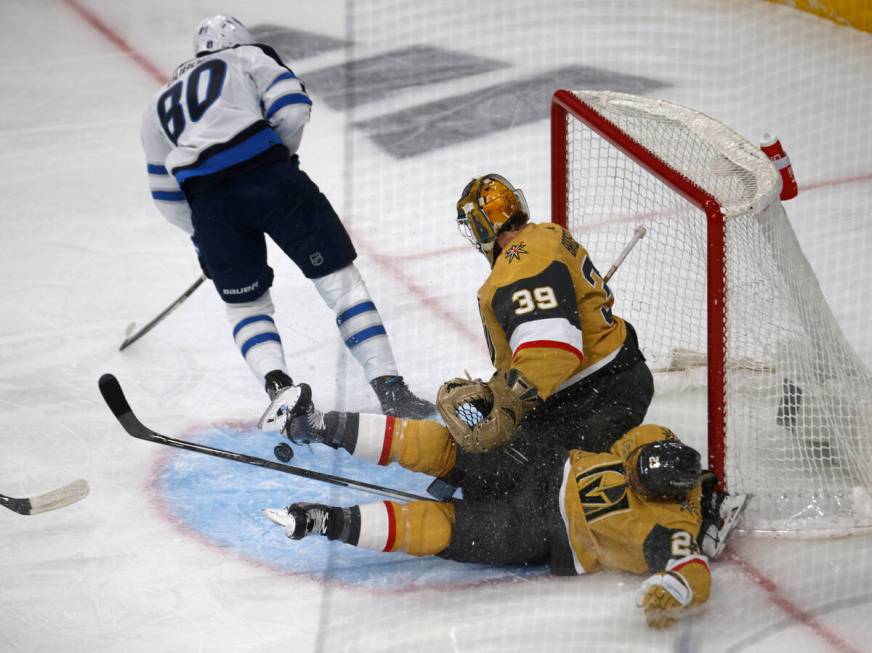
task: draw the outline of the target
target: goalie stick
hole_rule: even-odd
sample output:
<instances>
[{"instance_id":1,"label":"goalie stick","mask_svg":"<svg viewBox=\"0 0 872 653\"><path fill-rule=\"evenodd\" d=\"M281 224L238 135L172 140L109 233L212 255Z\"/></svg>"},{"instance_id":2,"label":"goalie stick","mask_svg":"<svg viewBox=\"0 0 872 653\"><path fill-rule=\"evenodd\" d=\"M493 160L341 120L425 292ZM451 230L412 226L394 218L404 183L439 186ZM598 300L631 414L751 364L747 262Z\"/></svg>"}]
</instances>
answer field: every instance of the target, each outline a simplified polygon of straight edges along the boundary
<instances>
[{"instance_id":1,"label":"goalie stick","mask_svg":"<svg viewBox=\"0 0 872 653\"><path fill-rule=\"evenodd\" d=\"M118 351L122 351L152 330L159 322L189 297L206 279L205 275L201 275L196 281L177 298L174 302L147 324L134 334L129 333L134 325L134 322L129 326L127 336L120 346Z\"/></svg>"},{"instance_id":2,"label":"goalie stick","mask_svg":"<svg viewBox=\"0 0 872 653\"><path fill-rule=\"evenodd\" d=\"M86 497L89 492L89 487L85 479L79 479L62 487L37 496L25 498L16 498L0 494L0 504L18 514L27 515L37 514L65 507L75 503Z\"/></svg>"},{"instance_id":3,"label":"goalie stick","mask_svg":"<svg viewBox=\"0 0 872 653\"><path fill-rule=\"evenodd\" d=\"M100 391L106 403L121 425L129 435L139 439L259 467L340 486L363 491L401 501L420 500L432 500L416 494L364 482L284 464L237 452L233 452L163 435L145 426L133 412L116 377L108 373L101 376L98 383Z\"/></svg>"}]
</instances>

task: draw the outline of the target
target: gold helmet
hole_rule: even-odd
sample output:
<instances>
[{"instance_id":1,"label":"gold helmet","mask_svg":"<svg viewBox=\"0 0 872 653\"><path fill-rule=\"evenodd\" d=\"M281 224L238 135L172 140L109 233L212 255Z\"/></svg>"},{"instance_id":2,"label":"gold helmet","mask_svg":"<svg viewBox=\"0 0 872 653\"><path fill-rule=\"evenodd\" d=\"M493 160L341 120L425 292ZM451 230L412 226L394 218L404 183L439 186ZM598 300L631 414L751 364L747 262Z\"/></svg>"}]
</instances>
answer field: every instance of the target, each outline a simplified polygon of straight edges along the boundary
<instances>
[{"instance_id":1,"label":"gold helmet","mask_svg":"<svg viewBox=\"0 0 872 653\"><path fill-rule=\"evenodd\" d=\"M503 231L521 226L529 220L529 209L522 191L514 187L502 176L491 173L472 180L465 188L457 204L457 221L460 232L480 251L486 256L492 265L499 252L496 246L497 236Z\"/></svg>"}]
</instances>

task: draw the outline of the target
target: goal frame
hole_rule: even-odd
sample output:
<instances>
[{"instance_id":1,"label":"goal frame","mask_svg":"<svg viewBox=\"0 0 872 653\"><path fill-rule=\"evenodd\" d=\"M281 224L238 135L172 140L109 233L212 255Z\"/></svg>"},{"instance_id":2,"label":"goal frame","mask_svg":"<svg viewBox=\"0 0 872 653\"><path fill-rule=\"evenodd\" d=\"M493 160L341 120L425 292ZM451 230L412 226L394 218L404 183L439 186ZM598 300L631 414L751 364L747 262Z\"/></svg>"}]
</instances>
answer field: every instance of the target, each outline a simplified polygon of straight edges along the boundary
<instances>
[{"instance_id":1,"label":"goal frame","mask_svg":"<svg viewBox=\"0 0 872 653\"><path fill-rule=\"evenodd\" d=\"M568 176L567 118L571 116L579 120L631 159L657 177L706 215L706 230L707 384L708 467L717 474L720 490L727 487L725 456L726 410L726 281L726 229L724 213L720 204L714 197L598 113L581 99L569 91L561 89L552 95L550 116L551 128L551 221L567 228Z\"/></svg>"}]
</instances>

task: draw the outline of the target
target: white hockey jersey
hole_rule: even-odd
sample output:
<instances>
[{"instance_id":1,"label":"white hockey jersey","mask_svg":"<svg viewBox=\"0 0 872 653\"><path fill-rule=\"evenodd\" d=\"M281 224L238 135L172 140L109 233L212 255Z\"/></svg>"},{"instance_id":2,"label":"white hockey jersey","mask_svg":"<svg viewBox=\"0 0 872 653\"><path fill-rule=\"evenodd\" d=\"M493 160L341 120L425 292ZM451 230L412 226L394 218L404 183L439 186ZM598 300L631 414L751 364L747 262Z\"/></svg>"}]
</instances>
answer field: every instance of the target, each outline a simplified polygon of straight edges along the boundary
<instances>
[{"instance_id":1,"label":"white hockey jersey","mask_svg":"<svg viewBox=\"0 0 872 653\"><path fill-rule=\"evenodd\" d=\"M172 223L193 235L190 209L183 189L186 182L225 173L278 147L286 148L291 155L298 149L304 127L310 118L311 104L304 85L267 45L240 45L195 58L178 66L171 80L156 94L143 115L141 134L152 197L163 215Z\"/></svg>"}]
</instances>

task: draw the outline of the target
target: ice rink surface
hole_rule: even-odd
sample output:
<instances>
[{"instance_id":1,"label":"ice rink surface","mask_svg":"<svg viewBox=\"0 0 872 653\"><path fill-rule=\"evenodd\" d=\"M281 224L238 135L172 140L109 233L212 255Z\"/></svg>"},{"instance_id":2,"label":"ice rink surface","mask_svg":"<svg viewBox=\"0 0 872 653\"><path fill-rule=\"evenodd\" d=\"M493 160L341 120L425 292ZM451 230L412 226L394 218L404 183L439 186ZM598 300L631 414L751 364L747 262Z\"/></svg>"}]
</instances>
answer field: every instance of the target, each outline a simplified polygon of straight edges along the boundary
<instances>
[{"instance_id":1,"label":"ice rink surface","mask_svg":"<svg viewBox=\"0 0 872 653\"><path fill-rule=\"evenodd\" d=\"M190 57L190 35L200 18L220 11L232 13L274 42L309 87L316 106L300 152L302 164L342 214L360 253L358 262L387 325L401 370L414 390L433 400L439 382L466 371L487 378L490 367L474 302L487 265L460 239L453 225L454 200L470 177L495 169L525 189L535 215L548 219L548 92L561 86L615 88L680 101L719 118L750 138L775 127L789 148L803 193L787 211L846 336L868 367L872 360L872 337L866 325L872 274L867 252L872 243L872 144L867 125L872 93L872 36L761 1L486 2L474 9L454 0L419 9L414 2L310 3L79 0L27 2L4 1L0 67L0 444L0 493L21 498L44 492L78 478L88 479L92 493L75 506L42 515L0 514L0 650L5 651L755 651L872 651L872 536L823 539L736 537L726 559L713 565L714 592L706 607L666 633L649 632L632 600L641 578L617 573L558 580L537 569L495 569L369 553L314 539L292 544L259 510L312 499L344 504L373 500L368 495L134 440L123 433L96 392L99 374L115 372L144 422L164 433L270 458L277 439L253 429L266 398L235 350L220 300L208 283L151 333L121 354L117 350L129 323L145 324L199 276L196 259L185 235L163 221L148 196L138 125L147 101L178 63ZM374 412L378 405L315 290L286 259L271 248L277 320L294 380L309 382L323 407ZM293 463L423 493L425 482L394 468L373 471L335 452L299 449ZM351 69L362 87L349 91L340 80Z\"/></svg>"}]
</instances>

